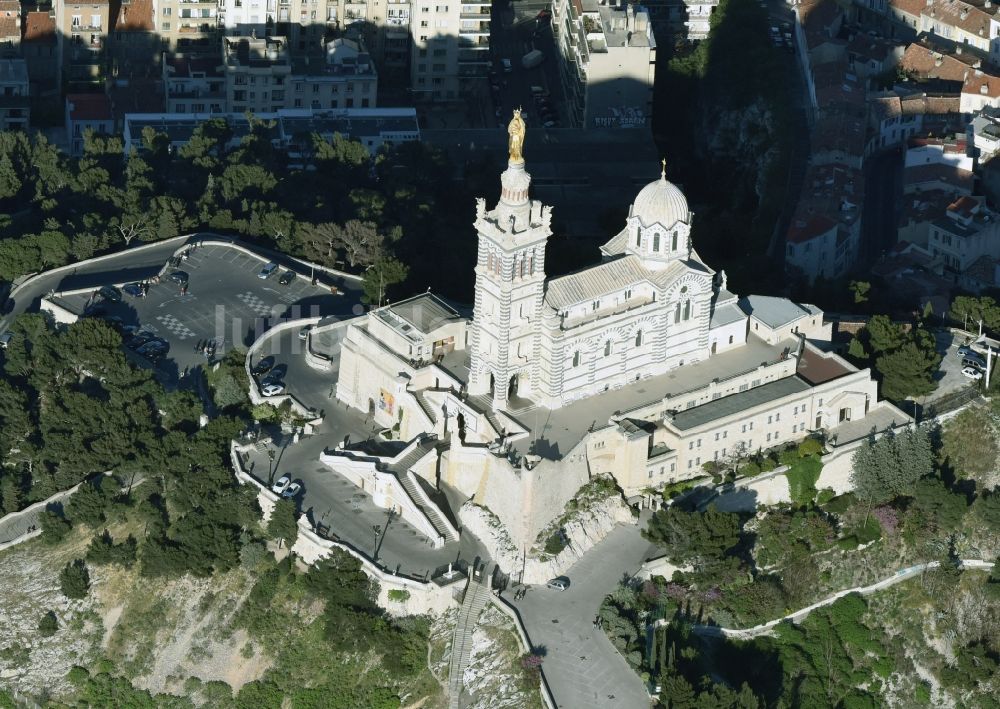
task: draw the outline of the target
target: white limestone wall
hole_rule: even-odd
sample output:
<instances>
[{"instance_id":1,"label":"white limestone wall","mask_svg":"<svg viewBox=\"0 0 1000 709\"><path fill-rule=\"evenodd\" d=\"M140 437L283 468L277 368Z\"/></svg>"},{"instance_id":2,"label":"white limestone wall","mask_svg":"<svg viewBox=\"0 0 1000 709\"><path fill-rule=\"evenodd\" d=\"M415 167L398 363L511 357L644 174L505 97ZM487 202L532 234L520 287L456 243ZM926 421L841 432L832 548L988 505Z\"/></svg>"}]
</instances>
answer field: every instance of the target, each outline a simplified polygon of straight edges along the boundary
<instances>
[{"instance_id":1,"label":"white limestone wall","mask_svg":"<svg viewBox=\"0 0 1000 709\"><path fill-rule=\"evenodd\" d=\"M41 312L50 314L55 322L61 324L73 324L79 320L79 316L64 307L53 302L47 298L42 297L39 307Z\"/></svg>"},{"instance_id":2,"label":"white limestone wall","mask_svg":"<svg viewBox=\"0 0 1000 709\"><path fill-rule=\"evenodd\" d=\"M747 332L747 322L745 318L728 324L710 329L709 335L710 347L714 344L716 354L745 345ZM732 338L732 342L730 345L730 338Z\"/></svg>"}]
</instances>

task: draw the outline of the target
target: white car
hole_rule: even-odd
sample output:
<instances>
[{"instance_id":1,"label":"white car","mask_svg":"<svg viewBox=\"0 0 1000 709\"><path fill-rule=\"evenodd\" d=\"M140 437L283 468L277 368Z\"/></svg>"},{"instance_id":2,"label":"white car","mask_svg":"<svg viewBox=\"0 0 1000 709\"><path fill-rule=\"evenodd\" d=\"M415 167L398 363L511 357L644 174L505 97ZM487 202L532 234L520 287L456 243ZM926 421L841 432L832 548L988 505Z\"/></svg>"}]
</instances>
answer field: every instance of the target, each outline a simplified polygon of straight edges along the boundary
<instances>
[{"instance_id":1,"label":"white car","mask_svg":"<svg viewBox=\"0 0 1000 709\"><path fill-rule=\"evenodd\" d=\"M298 495L302 488L302 484L298 482L295 482L290 485L280 494L283 499L293 499L297 495Z\"/></svg>"},{"instance_id":2,"label":"white car","mask_svg":"<svg viewBox=\"0 0 1000 709\"><path fill-rule=\"evenodd\" d=\"M962 373L964 376L973 380L980 380L984 374L981 371L973 367L966 367L962 369Z\"/></svg>"},{"instance_id":3,"label":"white car","mask_svg":"<svg viewBox=\"0 0 1000 709\"><path fill-rule=\"evenodd\" d=\"M277 382L273 382L264 385L262 388L262 394L265 396L274 396L279 395L285 390L284 384Z\"/></svg>"},{"instance_id":4,"label":"white car","mask_svg":"<svg viewBox=\"0 0 1000 709\"><path fill-rule=\"evenodd\" d=\"M313 327L312 324L304 327L299 331L298 336L299 339L304 341L308 339L309 334Z\"/></svg>"},{"instance_id":5,"label":"white car","mask_svg":"<svg viewBox=\"0 0 1000 709\"><path fill-rule=\"evenodd\" d=\"M280 494L284 493L291 483L291 479L289 475L284 475L276 481L272 487L272 492L280 495Z\"/></svg>"}]
</instances>

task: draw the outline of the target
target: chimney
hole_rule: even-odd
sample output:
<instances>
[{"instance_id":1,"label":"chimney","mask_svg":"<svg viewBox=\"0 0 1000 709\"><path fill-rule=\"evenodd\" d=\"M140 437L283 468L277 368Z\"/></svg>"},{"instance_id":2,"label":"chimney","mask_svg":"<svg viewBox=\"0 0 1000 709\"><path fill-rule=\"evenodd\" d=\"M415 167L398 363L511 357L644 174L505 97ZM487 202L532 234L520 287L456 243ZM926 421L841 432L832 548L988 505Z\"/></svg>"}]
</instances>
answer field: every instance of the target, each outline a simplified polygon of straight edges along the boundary
<instances>
[{"instance_id":1,"label":"chimney","mask_svg":"<svg viewBox=\"0 0 1000 709\"><path fill-rule=\"evenodd\" d=\"M956 55L961 55L962 53L962 46L960 45L956 45L955 50Z\"/></svg>"},{"instance_id":2,"label":"chimney","mask_svg":"<svg viewBox=\"0 0 1000 709\"><path fill-rule=\"evenodd\" d=\"M960 14L960 18L961 20L965 20L968 16L969 12L967 8L963 8Z\"/></svg>"}]
</instances>

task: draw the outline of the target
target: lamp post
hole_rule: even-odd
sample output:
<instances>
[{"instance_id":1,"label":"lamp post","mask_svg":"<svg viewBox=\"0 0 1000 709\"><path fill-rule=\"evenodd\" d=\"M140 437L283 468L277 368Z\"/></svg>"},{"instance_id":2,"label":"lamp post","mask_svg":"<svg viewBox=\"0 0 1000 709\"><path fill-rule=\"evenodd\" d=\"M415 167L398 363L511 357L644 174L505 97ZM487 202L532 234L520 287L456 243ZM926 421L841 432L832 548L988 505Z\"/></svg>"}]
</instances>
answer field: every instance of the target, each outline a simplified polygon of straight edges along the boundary
<instances>
[{"instance_id":1,"label":"lamp post","mask_svg":"<svg viewBox=\"0 0 1000 709\"><path fill-rule=\"evenodd\" d=\"M269 471L268 475L269 485L273 483L273 473L274 475L273 465L276 455L275 450L269 447L267 453L269 461Z\"/></svg>"},{"instance_id":2,"label":"lamp post","mask_svg":"<svg viewBox=\"0 0 1000 709\"><path fill-rule=\"evenodd\" d=\"M378 558L378 548L379 536L382 530L382 526L377 524L372 526L374 534L374 539L375 543L373 557L373 561L377 562Z\"/></svg>"}]
</instances>

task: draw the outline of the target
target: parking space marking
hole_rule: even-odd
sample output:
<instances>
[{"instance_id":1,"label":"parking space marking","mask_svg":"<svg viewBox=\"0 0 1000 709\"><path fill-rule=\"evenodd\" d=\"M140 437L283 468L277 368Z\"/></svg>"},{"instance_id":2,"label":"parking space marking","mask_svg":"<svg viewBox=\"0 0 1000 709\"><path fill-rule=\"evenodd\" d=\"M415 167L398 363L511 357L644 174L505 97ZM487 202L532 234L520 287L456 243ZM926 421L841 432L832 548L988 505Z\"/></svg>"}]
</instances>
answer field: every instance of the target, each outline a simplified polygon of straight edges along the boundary
<instances>
[{"instance_id":1,"label":"parking space marking","mask_svg":"<svg viewBox=\"0 0 1000 709\"><path fill-rule=\"evenodd\" d=\"M171 314L155 316L162 325L179 339L184 340L194 336L195 332L191 330L181 321Z\"/></svg>"},{"instance_id":2,"label":"parking space marking","mask_svg":"<svg viewBox=\"0 0 1000 709\"><path fill-rule=\"evenodd\" d=\"M264 301L254 293L250 291L246 291L236 296L237 298L253 311L262 316L270 313L272 306Z\"/></svg>"}]
</instances>

